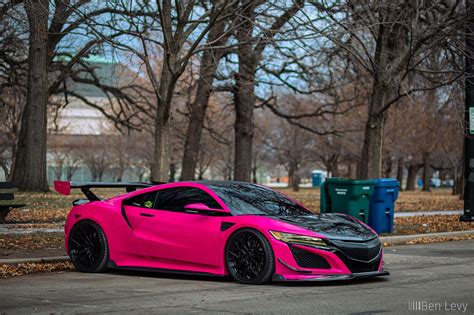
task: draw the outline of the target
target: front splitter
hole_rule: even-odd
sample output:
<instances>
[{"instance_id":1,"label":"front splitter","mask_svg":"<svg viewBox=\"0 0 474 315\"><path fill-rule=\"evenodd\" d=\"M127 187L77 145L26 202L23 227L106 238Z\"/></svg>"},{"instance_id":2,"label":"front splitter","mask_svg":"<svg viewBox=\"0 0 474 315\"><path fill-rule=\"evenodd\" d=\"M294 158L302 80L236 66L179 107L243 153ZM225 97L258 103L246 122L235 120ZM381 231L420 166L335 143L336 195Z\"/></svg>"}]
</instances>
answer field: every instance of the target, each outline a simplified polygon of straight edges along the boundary
<instances>
[{"instance_id":1,"label":"front splitter","mask_svg":"<svg viewBox=\"0 0 474 315\"><path fill-rule=\"evenodd\" d=\"M376 272L368 272L362 273L346 274L342 275L338 274L334 275L320 275L313 277L308 276L295 279L293 278L285 278L284 276L277 274L273 274L272 281L296 282L315 281L341 281L345 280L364 279L378 277L391 275L388 271L378 271Z\"/></svg>"}]
</instances>

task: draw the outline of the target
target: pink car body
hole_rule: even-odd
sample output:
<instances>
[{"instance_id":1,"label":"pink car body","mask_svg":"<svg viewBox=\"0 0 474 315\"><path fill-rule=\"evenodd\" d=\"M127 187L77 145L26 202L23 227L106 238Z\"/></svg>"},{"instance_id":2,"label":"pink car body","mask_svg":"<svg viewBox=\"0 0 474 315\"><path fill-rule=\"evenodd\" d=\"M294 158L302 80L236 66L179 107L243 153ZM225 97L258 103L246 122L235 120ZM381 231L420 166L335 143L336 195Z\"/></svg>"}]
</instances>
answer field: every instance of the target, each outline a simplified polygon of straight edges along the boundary
<instances>
[{"instance_id":1,"label":"pink car body","mask_svg":"<svg viewBox=\"0 0 474 315\"><path fill-rule=\"evenodd\" d=\"M150 269L202 273L223 276L229 275L225 261L226 244L230 236L237 231L246 228L257 230L269 241L273 250L275 261L274 280L288 281L297 280L331 280L388 275L383 269L383 252L382 244L375 265L371 265L371 269L358 272L351 270L334 248L320 248L303 244L289 244L274 237L270 231L275 231L317 238L331 242L331 234L312 230L272 217L256 215L234 215L229 207L210 186L200 182L178 182L147 187L105 200L87 202L74 206L68 215L65 226L65 239L66 251L69 255L69 236L72 228L80 221L87 220L95 222L104 232L108 243L109 253L109 267L119 268ZM178 212L125 205L124 201L144 193L176 187L193 187L208 193L221 207L219 215L205 215L198 213ZM329 264L330 268L309 268L301 267L294 255L295 248L324 258ZM373 233L373 239L378 241L377 235L366 225L348 216L337 215L337 219L348 224L359 224L366 229L363 233ZM65 194L69 193L70 188L66 182L55 182L56 190ZM344 237L339 237L337 242L345 244Z\"/></svg>"}]
</instances>

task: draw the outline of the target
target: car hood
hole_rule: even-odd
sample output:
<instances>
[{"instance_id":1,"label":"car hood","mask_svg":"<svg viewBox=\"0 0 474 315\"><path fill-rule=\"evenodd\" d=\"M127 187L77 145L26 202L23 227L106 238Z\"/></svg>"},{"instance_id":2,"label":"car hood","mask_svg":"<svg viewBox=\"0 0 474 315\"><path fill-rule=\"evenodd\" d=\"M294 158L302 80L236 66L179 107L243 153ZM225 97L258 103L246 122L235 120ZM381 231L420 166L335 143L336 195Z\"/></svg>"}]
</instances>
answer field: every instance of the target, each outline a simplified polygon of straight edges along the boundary
<instances>
[{"instance_id":1,"label":"car hood","mask_svg":"<svg viewBox=\"0 0 474 315\"><path fill-rule=\"evenodd\" d=\"M312 231L330 239L338 240L359 241L367 241L378 236L369 228L363 224L349 216L334 214L323 214L321 215L312 215L290 216L275 216L271 218L302 228Z\"/></svg>"}]
</instances>

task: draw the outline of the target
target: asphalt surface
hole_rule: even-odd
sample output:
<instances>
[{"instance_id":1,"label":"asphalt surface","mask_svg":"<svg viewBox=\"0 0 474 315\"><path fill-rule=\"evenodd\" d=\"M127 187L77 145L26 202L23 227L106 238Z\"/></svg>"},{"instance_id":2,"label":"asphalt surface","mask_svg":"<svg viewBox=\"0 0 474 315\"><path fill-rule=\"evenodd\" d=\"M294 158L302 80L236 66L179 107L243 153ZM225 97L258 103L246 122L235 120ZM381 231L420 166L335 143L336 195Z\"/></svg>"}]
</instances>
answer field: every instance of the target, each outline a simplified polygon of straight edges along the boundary
<instances>
[{"instance_id":1,"label":"asphalt surface","mask_svg":"<svg viewBox=\"0 0 474 315\"><path fill-rule=\"evenodd\" d=\"M259 286L250 286L233 283L230 279L166 275L151 273L116 272L103 274L85 274L73 272L38 274L0 280L0 313L12 314L25 313L144 313L186 314L191 313L258 313L319 314L430 313L425 311L409 311L412 302L418 302L420 309L432 303L433 314L474 313L474 240L423 245L397 246L386 249L386 268L393 274L386 279L364 280L345 282L285 284L281 283Z\"/></svg>"}]
</instances>

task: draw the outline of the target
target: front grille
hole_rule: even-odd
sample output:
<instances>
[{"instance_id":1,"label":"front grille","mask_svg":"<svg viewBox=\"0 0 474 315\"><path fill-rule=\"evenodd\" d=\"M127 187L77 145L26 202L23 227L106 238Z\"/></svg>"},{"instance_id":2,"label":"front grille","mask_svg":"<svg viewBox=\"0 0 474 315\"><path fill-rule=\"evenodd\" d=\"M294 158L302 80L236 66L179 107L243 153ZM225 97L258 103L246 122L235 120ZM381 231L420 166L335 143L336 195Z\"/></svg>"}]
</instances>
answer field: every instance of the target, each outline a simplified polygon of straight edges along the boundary
<instances>
[{"instance_id":1,"label":"front grille","mask_svg":"<svg viewBox=\"0 0 474 315\"><path fill-rule=\"evenodd\" d=\"M300 267L305 268L330 269L330 265L325 258L321 256L301 249L296 247L290 246L290 249L293 255L295 260Z\"/></svg>"},{"instance_id":2,"label":"front grille","mask_svg":"<svg viewBox=\"0 0 474 315\"><path fill-rule=\"evenodd\" d=\"M341 252L336 252L336 254L343 262L352 273L358 273L367 272L378 271L378 268L380 264L380 257L374 261L369 263L364 262L360 262L348 259L345 255L340 253Z\"/></svg>"},{"instance_id":3,"label":"front grille","mask_svg":"<svg viewBox=\"0 0 474 315\"><path fill-rule=\"evenodd\" d=\"M330 242L336 249L335 254L339 257L352 273L356 273L377 271L380 264L382 244L378 238L365 242L355 242L334 240L330 240Z\"/></svg>"},{"instance_id":4,"label":"front grille","mask_svg":"<svg viewBox=\"0 0 474 315\"><path fill-rule=\"evenodd\" d=\"M365 242L355 242L347 241L331 240L330 242L338 249L345 254L348 258L361 261L368 262L376 258L380 253L381 247L381 243L378 238Z\"/></svg>"}]
</instances>

